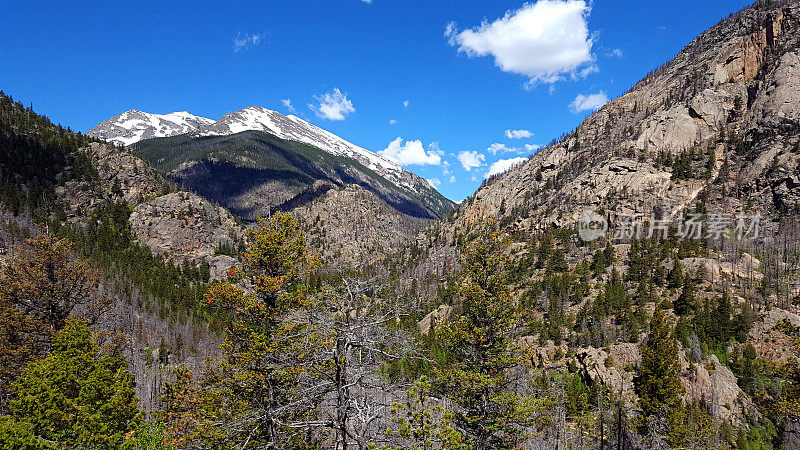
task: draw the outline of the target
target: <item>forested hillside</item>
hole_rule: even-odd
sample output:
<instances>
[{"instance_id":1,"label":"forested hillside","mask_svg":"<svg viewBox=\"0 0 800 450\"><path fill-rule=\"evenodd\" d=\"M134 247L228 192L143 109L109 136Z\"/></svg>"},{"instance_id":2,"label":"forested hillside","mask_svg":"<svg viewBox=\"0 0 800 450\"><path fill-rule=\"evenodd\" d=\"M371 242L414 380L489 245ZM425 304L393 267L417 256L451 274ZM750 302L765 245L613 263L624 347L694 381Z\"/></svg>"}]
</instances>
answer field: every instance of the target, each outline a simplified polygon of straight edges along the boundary
<instances>
[{"instance_id":1,"label":"forested hillside","mask_svg":"<svg viewBox=\"0 0 800 450\"><path fill-rule=\"evenodd\" d=\"M3 94L0 105L0 448L263 449L530 449L665 448L788 449L800 448L800 235L798 167L800 8L795 1L762 1L727 18L692 42L674 59L523 164L488 180L468 201L412 239L374 232L385 248L366 241L358 244L357 268L334 265L341 241L355 238L336 209L349 202L360 215L357 226L372 230L387 207L361 186L341 186L292 208L295 217L276 209L246 228L222 207L177 186L129 150L72 133ZM290 180L334 168L331 156L257 132L214 138L267 159ZM185 135L139 146L163 172L182 167L177 149L191 149L209 165L214 152ZM278 158L289 144L312 166Z\"/></svg>"}]
</instances>

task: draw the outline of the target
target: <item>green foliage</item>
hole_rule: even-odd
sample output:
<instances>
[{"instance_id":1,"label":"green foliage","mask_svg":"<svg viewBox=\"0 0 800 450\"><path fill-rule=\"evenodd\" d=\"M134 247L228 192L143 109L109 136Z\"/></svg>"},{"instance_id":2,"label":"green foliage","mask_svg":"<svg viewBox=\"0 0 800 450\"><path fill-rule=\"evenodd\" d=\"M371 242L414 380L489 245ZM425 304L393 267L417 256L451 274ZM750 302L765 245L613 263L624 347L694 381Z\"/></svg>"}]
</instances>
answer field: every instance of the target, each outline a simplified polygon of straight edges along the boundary
<instances>
[{"instance_id":1,"label":"green foliage","mask_svg":"<svg viewBox=\"0 0 800 450\"><path fill-rule=\"evenodd\" d=\"M316 394L302 391L298 385L298 380L309 373L306 356L317 350L320 340L296 338L305 333L310 325L304 320L283 321L284 316L291 311L303 311L309 304L308 288L303 283L304 275L317 264L305 248L303 235L297 222L292 217L277 213L269 220L259 220L259 226L248 231L248 250L243 254L242 269L230 271L228 280L211 284L204 297L208 307L223 311L228 320L223 348L226 358L219 366L218 372L202 381L202 390L186 380L178 389L172 389L168 400L171 421L181 434L178 438L190 441L200 438L220 443L247 442L251 447L274 446L297 433L286 424L304 420L312 413L317 400ZM213 405L228 405L223 410Z\"/></svg>"},{"instance_id":2,"label":"green foliage","mask_svg":"<svg viewBox=\"0 0 800 450\"><path fill-rule=\"evenodd\" d=\"M696 308L695 302L696 302L694 294L696 287L691 277L685 277L683 283L681 293L675 301L673 305L676 314L681 315L691 314Z\"/></svg>"},{"instance_id":3,"label":"green foliage","mask_svg":"<svg viewBox=\"0 0 800 450\"><path fill-rule=\"evenodd\" d=\"M536 269L545 268L548 261L553 250L553 243L551 234L548 232L543 235L539 241L537 251Z\"/></svg>"},{"instance_id":4,"label":"green foliage","mask_svg":"<svg viewBox=\"0 0 800 450\"><path fill-rule=\"evenodd\" d=\"M244 251L243 247L238 246L232 243L226 241L219 244L215 249L215 254L220 255L225 255L233 257L238 258L243 251Z\"/></svg>"},{"instance_id":5,"label":"green foliage","mask_svg":"<svg viewBox=\"0 0 800 450\"><path fill-rule=\"evenodd\" d=\"M173 438L171 433L162 422L145 422L140 425L133 436L133 438L126 441L124 448L127 450L175 450L176 446L173 443Z\"/></svg>"},{"instance_id":6,"label":"green foliage","mask_svg":"<svg viewBox=\"0 0 800 450\"><path fill-rule=\"evenodd\" d=\"M634 379L635 392L639 397L639 404L644 417L655 416L666 414L669 421L677 420L682 408L681 397L685 390L679 379L680 366L678 358L678 344L671 326L663 310L656 310L650 324L650 331L644 344L640 347L641 361L638 372Z\"/></svg>"},{"instance_id":7,"label":"green foliage","mask_svg":"<svg viewBox=\"0 0 800 450\"><path fill-rule=\"evenodd\" d=\"M88 156L78 148L97 140L53 124L45 117L39 115L0 91L0 202L10 209L12 213L30 212L37 219L46 218L55 211L53 186L69 180L89 180L97 178L97 173L92 166ZM66 167L70 167L70 171L64 172Z\"/></svg>"},{"instance_id":8,"label":"green foliage","mask_svg":"<svg viewBox=\"0 0 800 450\"><path fill-rule=\"evenodd\" d=\"M173 319L177 311L181 310L214 323L218 318L202 308L202 299L209 280L209 270L207 265L193 266L186 264L180 267L161 257L153 254L150 249L136 241L129 219L132 209L125 203L112 203L96 208L88 219L85 227L65 227L59 232L74 242L80 254L91 261L104 272L121 274L158 302L159 311Z\"/></svg>"},{"instance_id":9,"label":"green foliage","mask_svg":"<svg viewBox=\"0 0 800 450\"><path fill-rule=\"evenodd\" d=\"M41 323L29 315L21 312L0 294L0 413L6 409L5 401L11 396L11 382L21 374L27 364L45 353L47 333L41 334L47 327L42 327Z\"/></svg>"},{"instance_id":10,"label":"green foliage","mask_svg":"<svg viewBox=\"0 0 800 450\"><path fill-rule=\"evenodd\" d=\"M37 435L34 425L29 422L16 420L12 417L0 415L0 450L55 450L60 448L57 443L43 438Z\"/></svg>"},{"instance_id":11,"label":"green foliage","mask_svg":"<svg viewBox=\"0 0 800 450\"><path fill-rule=\"evenodd\" d=\"M594 254L589 267L596 277L597 276L602 273L613 264L615 253L614 248L609 241L603 250L597 250Z\"/></svg>"},{"instance_id":12,"label":"green foliage","mask_svg":"<svg viewBox=\"0 0 800 450\"><path fill-rule=\"evenodd\" d=\"M564 251L558 248L552 252L548 261L547 268L547 273L550 274L564 272L568 271L568 264L565 257Z\"/></svg>"},{"instance_id":13,"label":"green foliage","mask_svg":"<svg viewBox=\"0 0 800 450\"><path fill-rule=\"evenodd\" d=\"M0 436L0 441L22 438L27 440L31 430L34 435L31 439L56 443L59 447L76 448L82 447L99 448L116 448L122 444L127 433L135 429L141 421L131 375L126 370L126 361L120 353L101 354L98 347L92 341L90 333L85 323L77 319L68 319L63 330L54 335L52 352L42 360L31 363L14 385L16 395L9 403L10 416L15 423L6 429L13 436Z\"/></svg>"},{"instance_id":14,"label":"green foliage","mask_svg":"<svg viewBox=\"0 0 800 450\"><path fill-rule=\"evenodd\" d=\"M583 382L581 378L578 374L563 374L566 394L566 412L569 417L577 417L588 411L591 405L590 398L591 394L589 388Z\"/></svg>"},{"instance_id":15,"label":"green foliage","mask_svg":"<svg viewBox=\"0 0 800 450\"><path fill-rule=\"evenodd\" d=\"M471 242L463 251L462 265L465 275L460 287L460 313L448 323L436 330L436 337L446 344L450 359L438 363L434 370L436 390L447 397L457 406L454 419L455 428L462 431L476 448L512 448L524 439L526 427L530 425L532 414L537 407L537 401L506 391L511 369L522 362L509 335L518 323L518 313L511 296L506 277L508 258L504 253L508 241L498 232L488 232Z\"/></svg>"},{"instance_id":16,"label":"green foliage","mask_svg":"<svg viewBox=\"0 0 800 450\"><path fill-rule=\"evenodd\" d=\"M696 178L692 166L693 152L682 151L677 156L673 164L672 180L686 180Z\"/></svg>"}]
</instances>

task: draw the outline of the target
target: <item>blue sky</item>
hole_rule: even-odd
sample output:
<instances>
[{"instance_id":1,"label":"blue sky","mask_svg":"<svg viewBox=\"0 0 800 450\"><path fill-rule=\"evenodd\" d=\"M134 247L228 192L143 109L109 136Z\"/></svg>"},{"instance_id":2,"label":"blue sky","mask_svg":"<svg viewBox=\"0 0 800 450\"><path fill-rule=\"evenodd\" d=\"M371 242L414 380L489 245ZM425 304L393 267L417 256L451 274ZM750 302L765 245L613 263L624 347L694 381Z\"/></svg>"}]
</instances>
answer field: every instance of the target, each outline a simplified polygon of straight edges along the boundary
<instances>
[{"instance_id":1,"label":"blue sky","mask_svg":"<svg viewBox=\"0 0 800 450\"><path fill-rule=\"evenodd\" d=\"M212 119L252 104L299 116L358 145L394 158L408 169L438 184L440 192L456 201L472 194L491 169L498 170L575 127L597 106L622 94L647 72L672 57L695 36L730 13L750 4L743 0L583 1L575 0L506 1L358 0L211 2L54 2L0 0L0 89L61 124L86 132L99 122L130 108L161 114L183 110ZM290 99L294 112L282 102Z\"/></svg>"}]
</instances>

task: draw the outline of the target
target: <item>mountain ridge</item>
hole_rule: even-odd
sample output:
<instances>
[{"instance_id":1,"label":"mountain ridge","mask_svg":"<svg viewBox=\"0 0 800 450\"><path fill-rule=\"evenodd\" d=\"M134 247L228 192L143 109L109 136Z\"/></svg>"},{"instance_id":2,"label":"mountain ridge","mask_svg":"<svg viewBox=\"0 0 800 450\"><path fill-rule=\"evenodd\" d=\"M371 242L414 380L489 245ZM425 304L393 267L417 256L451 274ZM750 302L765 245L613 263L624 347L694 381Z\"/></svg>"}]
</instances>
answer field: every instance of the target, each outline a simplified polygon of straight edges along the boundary
<instances>
[{"instance_id":1,"label":"mountain ridge","mask_svg":"<svg viewBox=\"0 0 800 450\"><path fill-rule=\"evenodd\" d=\"M376 153L355 145L332 133L293 115L284 115L276 111L259 106L250 106L225 114L216 121L192 115L187 112L179 112L161 115L130 110L102 122L86 133L87 135L128 146L149 138L171 137L183 134L190 134L197 137L230 135L245 131L264 131L282 139L298 141L315 146L334 155L351 157L395 183L410 189L417 189L420 182L395 162ZM422 178L427 188L435 188Z\"/></svg>"}]
</instances>

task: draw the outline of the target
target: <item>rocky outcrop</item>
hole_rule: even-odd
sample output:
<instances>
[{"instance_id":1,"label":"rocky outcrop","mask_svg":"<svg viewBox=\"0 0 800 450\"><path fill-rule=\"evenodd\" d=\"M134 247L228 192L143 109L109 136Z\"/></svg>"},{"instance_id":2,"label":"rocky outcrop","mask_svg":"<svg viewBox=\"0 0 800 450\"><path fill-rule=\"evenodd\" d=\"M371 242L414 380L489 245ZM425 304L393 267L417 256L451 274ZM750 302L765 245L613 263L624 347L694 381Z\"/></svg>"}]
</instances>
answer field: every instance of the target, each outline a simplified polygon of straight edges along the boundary
<instances>
[{"instance_id":1,"label":"rocky outcrop","mask_svg":"<svg viewBox=\"0 0 800 450\"><path fill-rule=\"evenodd\" d=\"M320 254L325 262L332 267L367 267L415 239L416 231L424 227L430 221L402 214L384 202L372 192L357 185L346 185L340 188L329 187L324 194L307 203L290 210L289 213L302 221L307 233L307 240L311 248Z\"/></svg>"},{"instance_id":2,"label":"rocky outcrop","mask_svg":"<svg viewBox=\"0 0 800 450\"><path fill-rule=\"evenodd\" d=\"M691 42L673 60L649 74L625 94L609 103L585 120L573 133L545 148L520 165L492 179L459 207L453 226L460 227L485 217L503 218L512 214L515 224L523 229L554 225L567 226L574 224L583 209L603 209L611 213L638 213L647 216L656 208L670 212L683 210L708 193L709 201L729 211L742 211L748 206L766 216L774 207L793 214L800 195L793 178L800 151L800 60L797 49L800 35L800 4L787 1L760 2L724 20ZM693 150L704 160L696 162L694 179L686 180L672 178L672 169L656 160L661 153L676 154L684 150ZM706 153L711 149L715 153L711 173L706 173ZM726 163L725 178L718 179L722 165Z\"/></svg>"},{"instance_id":3,"label":"rocky outcrop","mask_svg":"<svg viewBox=\"0 0 800 450\"><path fill-rule=\"evenodd\" d=\"M681 358L683 370L681 381L686 389L686 399L703 400L711 414L715 419L739 425L746 423L745 419L756 420L761 417L751 399L739 388L736 378L730 369L720 363L716 355L710 355L709 357L697 364L690 364Z\"/></svg>"},{"instance_id":4,"label":"rocky outcrop","mask_svg":"<svg viewBox=\"0 0 800 450\"><path fill-rule=\"evenodd\" d=\"M422 334L427 334L430 332L431 328L448 321L453 310L453 307L448 305L441 305L426 315L423 319L418 322L419 329Z\"/></svg>"},{"instance_id":5,"label":"rocky outcrop","mask_svg":"<svg viewBox=\"0 0 800 450\"><path fill-rule=\"evenodd\" d=\"M702 272L705 281L712 283L718 283L724 280L730 281L736 279L749 279L753 281L761 281L765 275L759 271L760 263L758 260L747 253L742 252L738 260L730 261L720 261L707 258L684 258L680 262L684 269L689 273L696 274Z\"/></svg>"},{"instance_id":6,"label":"rocky outcrop","mask_svg":"<svg viewBox=\"0 0 800 450\"><path fill-rule=\"evenodd\" d=\"M211 267L212 278L221 278L227 269L234 265L236 260L228 256L215 254L220 245L234 246L243 239L244 229L230 213L197 195L186 192L177 192L153 199L136 206L130 217L130 222L138 240L149 247L154 253L164 255L174 261L188 261L198 262L205 259Z\"/></svg>"},{"instance_id":7,"label":"rocky outcrop","mask_svg":"<svg viewBox=\"0 0 800 450\"><path fill-rule=\"evenodd\" d=\"M779 129L785 125L797 124L800 119L800 111L797 107L800 102L800 56L795 52L788 52L780 57L772 71L759 86L760 95L756 96L750 109L745 126L752 131L765 128Z\"/></svg>"},{"instance_id":8,"label":"rocky outcrop","mask_svg":"<svg viewBox=\"0 0 800 450\"><path fill-rule=\"evenodd\" d=\"M787 333L785 327L778 325L782 322L800 330L800 316L791 312L782 309L774 308L761 313L759 319L749 333L749 338L754 344L758 356L772 361L781 362L785 362L796 360L797 356L794 350L795 343L793 339L800 339L800 336L793 336Z\"/></svg>"},{"instance_id":9,"label":"rocky outcrop","mask_svg":"<svg viewBox=\"0 0 800 450\"><path fill-rule=\"evenodd\" d=\"M69 181L56 187L56 193L64 204L68 219L72 221L80 220L88 215L92 209L105 204L124 201L130 204L136 204L148 198L154 197L168 189L167 185L162 176L149 164L127 150L101 143L92 143L80 150L88 155L99 177L92 181Z\"/></svg>"}]
</instances>

